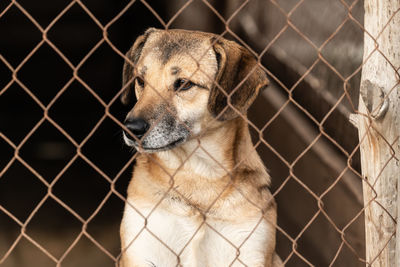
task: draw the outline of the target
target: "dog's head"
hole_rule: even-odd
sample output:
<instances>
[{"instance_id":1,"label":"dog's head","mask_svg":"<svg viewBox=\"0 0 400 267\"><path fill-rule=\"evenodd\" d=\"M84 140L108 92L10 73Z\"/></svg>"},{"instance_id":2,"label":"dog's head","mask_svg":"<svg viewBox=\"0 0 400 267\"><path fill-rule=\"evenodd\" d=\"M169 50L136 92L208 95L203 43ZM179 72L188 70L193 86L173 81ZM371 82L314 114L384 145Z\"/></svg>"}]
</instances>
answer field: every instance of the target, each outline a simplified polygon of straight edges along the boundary
<instances>
[{"instance_id":1,"label":"dog's head","mask_svg":"<svg viewBox=\"0 0 400 267\"><path fill-rule=\"evenodd\" d=\"M136 104L126 117L125 125L131 133L124 132L124 139L126 144L141 149L145 152L161 151L173 148L186 141L202 134L206 131L245 113L256 97L260 89L268 84L267 76L260 68L256 59L250 52L234 42L210 33L196 32L181 30L159 30L151 28L143 35L138 37L131 49L127 52L123 73L123 86L125 90L121 96L121 100L125 105L133 101L135 91L137 100Z\"/></svg>"}]
</instances>

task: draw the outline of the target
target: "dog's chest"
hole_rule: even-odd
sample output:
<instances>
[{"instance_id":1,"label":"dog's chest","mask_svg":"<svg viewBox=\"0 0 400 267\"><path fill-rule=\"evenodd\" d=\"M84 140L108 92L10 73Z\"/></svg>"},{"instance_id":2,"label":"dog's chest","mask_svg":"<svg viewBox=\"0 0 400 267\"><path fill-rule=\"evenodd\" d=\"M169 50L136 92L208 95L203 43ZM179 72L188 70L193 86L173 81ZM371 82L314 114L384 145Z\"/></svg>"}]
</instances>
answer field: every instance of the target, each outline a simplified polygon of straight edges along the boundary
<instances>
[{"instance_id":1,"label":"dog's chest","mask_svg":"<svg viewBox=\"0 0 400 267\"><path fill-rule=\"evenodd\" d=\"M233 262L232 266L244 266L242 262L249 266L262 266L264 258L263 249L268 238L268 228L263 219L255 218L244 223L235 223L212 219L204 219L200 216L180 216L159 208L153 210L149 207L138 207L137 211L127 204L122 225L124 247L128 247L125 256L139 266L177 266L181 265L186 266L228 266ZM237 259L238 251L241 256Z\"/></svg>"}]
</instances>

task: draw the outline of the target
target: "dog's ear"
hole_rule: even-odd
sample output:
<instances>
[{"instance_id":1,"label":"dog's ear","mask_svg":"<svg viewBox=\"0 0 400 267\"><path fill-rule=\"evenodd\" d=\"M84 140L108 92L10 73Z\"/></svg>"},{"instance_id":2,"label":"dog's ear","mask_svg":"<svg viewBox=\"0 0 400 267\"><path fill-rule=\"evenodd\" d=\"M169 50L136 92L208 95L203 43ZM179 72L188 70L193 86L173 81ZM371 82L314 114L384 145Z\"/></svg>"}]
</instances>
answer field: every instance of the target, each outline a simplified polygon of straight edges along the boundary
<instances>
[{"instance_id":1,"label":"dog's ear","mask_svg":"<svg viewBox=\"0 0 400 267\"><path fill-rule=\"evenodd\" d=\"M130 49L125 55L125 62L123 68L122 85L125 89L120 98L122 103L126 106L132 102L134 91L134 80L133 78L135 65L136 65L139 59L144 45L150 33L154 32L157 29L150 28L142 35L137 38L133 45Z\"/></svg>"},{"instance_id":2,"label":"dog's ear","mask_svg":"<svg viewBox=\"0 0 400 267\"><path fill-rule=\"evenodd\" d=\"M239 116L238 112L244 115L257 96L261 88L266 87L269 82L265 73L260 67L255 57L246 49L232 41L224 39L210 38L217 58L218 68L214 86L211 90L208 104L208 108L212 115L220 120L229 120Z\"/></svg>"}]
</instances>

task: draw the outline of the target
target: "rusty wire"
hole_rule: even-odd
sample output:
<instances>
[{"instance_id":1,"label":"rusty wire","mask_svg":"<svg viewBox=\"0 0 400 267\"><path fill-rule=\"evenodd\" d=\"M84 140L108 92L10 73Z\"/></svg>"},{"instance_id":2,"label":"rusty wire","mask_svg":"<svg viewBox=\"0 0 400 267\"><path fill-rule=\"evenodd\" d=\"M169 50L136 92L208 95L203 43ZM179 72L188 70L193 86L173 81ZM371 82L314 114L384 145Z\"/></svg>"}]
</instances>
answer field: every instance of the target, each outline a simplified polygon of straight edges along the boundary
<instances>
[{"instance_id":1,"label":"rusty wire","mask_svg":"<svg viewBox=\"0 0 400 267\"><path fill-rule=\"evenodd\" d=\"M62 262L76 245L82 236L85 236L117 265L121 255L114 255L99 243L87 230L87 225L94 219L110 197L114 195L140 213L133 204L128 202L115 188L115 184L124 171L128 169L136 157L135 153L131 158L113 178L108 175L85 155L81 149L95 133L106 118L110 119L123 129L126 127L110 112L110 106L118 100L119 96L126 88L122 88L107 104L79 75L79 70L89 57L105 42L116 54L125 59L124 51L120 51L108 37L108 29L137 1L141 2L157 19L165 29L169 28L174 21L194 0L187 1L173 16L169 21L164 21L146 0L132 0L113 18L107 24L103 25L81 0L72 0L44 29L34 18L17 0L12 0L0 14L0 19L12 7L17 7L42 34L42 39L21 62L18 66L14 67L0 54L0 60L12 73L12 78L0 91L0 98L14 83L19 85L29 97L33 99L42 110L43 116L19 143L15 143L1 131L0 138L6 142L14 151L14 155L0 172L0 180L14 162L19 162L29 170L47 189L47 193L24 221L19 220L14 214L0 204L0 210L20 226L21 232L4 255L0 255L0 264L6 260L13 252L23 237L39 249L58 266L62 266ZM349 95L348 88L349 80L360 72L363 65L374 52L378 52L386 59L397 74L399 73L377 46L360 66L348 77L344 77L321 53L322 49L335 37L346 22L352 21L377 44L377 40L396 13L395 12L376 37L368 33L360 22L352 16L352 11L358 0L349 5L343 0L338 0L347 11L347 15L333 33L318 47L292 22L291 15L303 4L304 0L298 1L289 12L285 11L276 0L269 0L278 9L286 19L286 24L266 46L259 55L229 27L230 23L251 0L246 0L226 19L206 0L201 1L209 8L226 27L220 35L230 34L239 43L256 55L260 65L277 84L287 92L288 99L262 128L258 129L252 122L248 121L249 125L256 130L259 135L259 140L254 146L264 145L274 153L288 169L289 173L287 177L273 194L275 197L291 179L303 188L318 204L318 210L295 237L291 236L277 224L276 229L292 243L292 250L290 254L282 259L286 264L294 254L309 266L313 266L312 261L301 254L298 250L298 241L320 214L326 218L333 228L341 237L341 243L330 264L332 267L344 246L352 251L358 260L368 264L373 264L359 255L346 238L346 231L364 212L367 207L372 203L379 205L396 224L396 219L375 198L369 201L345 227L341 228L333 221L324 208L323 199L341 179L346 171L350 171L358 177L376 193L374 186L380 175L376 179L373 185L351 166L351 160L359 149L360 144L349 154L340 144L325 131L323 125L328 118L335 110L343 99L347 98L353 109L353 113L359 113L356 107L358 103L353 103ZM88 164L109 183L110 189L96 209L88 219L84 219L67 204L53 193L53 188L59 179L78 158L82 159ZM20 151L27 141L44 122L49 122L76 147L76 153L50 183L20 156ZM104 107L104 113L90 132L81 142L76 141L70 134L49 115L48 111L75 80L82 85ZM33 238L26 233L26 228L37 212L48 199L53 199L78 220L81 224L81 231L61 257L56 257ZM317 52L318 57L293 85L289 89L265 66L261 65L260 61L263 56L284 32L289 28L293 30ZM18 77L18 73L22 66L45 44L49 45L73 71L73 75L46 106L40 100ZM47 33L63 15L67 13L73 6L79 6L92 20L102 32L102 37L78 64L74 65L62 51L48 38ZM315 124L319 131L318 135L308 145L292 162L288 162L261 134L265 131L289 103L293 105ZM294 167L299 161L322 137L326 138L348 158L347 165L327 189L322 194L318 195L295 174ZM324 116L319 122L310 112L294 99L293 91L311 72L318 63L324 63L343 83L343 92L337 101ZM145 230L166 246L177 258L179 264L179 256L195 235L204 224L213 230L239 251L241 246L237 247L204 220L191 238L181 251L173 251L145 226L131 243ZM173 190L183 198L186 197L174 188L174 175L184 165L184 161L175 173L169 174L171 180L170 187L164 196ZM141 215L144 219L148 218L161 202L163 197L147 216ZM389 161L397 159L392 148L392 155L381 171L385 168ZM241 262L237 254L230 266L236 261ZM206 151L205 152L223 168L224 167ZM192 153L199 149L203 149L200 143ZM384 246L377 254L375 260L385 248ZM389 147L393 146L381 135ZM236 87L227 97L229 98L237 89ZM216 202L218 198L212 202L209 208ZM386 245L395 234L393 232ZM235 109L228 101L228 106ZM360 143L367 137L363 136ZM232 185L232 180L226 187ZM396 83L390 91L394 90ZM255 231L255 227L250 235Z\"/></svg>"}]
</instances>

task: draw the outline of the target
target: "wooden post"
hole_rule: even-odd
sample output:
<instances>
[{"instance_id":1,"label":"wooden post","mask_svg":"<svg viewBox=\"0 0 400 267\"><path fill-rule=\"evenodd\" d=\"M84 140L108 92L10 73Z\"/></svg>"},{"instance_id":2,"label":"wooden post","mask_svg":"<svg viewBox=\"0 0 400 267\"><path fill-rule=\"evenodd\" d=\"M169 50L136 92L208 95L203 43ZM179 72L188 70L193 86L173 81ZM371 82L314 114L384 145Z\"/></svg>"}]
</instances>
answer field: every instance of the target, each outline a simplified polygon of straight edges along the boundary
<instances>
[{"instance_id":1,"label":"wooden post","mask_svg":"<svg viewBox=\"0 0 400 267\"><path fill-rule=\"evenodd\" d=\"M400 175L400 87L400 0L365 0L364 4L365 10L364 26L366 31L364 35L364 63L362 71L359 106L359 114L350 117L359 130L362 175L367 180L363 182L363 187L365 210L366 254L367 266L395 267L400 266L400 233L400 223L396 224L400 210L399 185Z\"/></svg>"}]
</instances>

